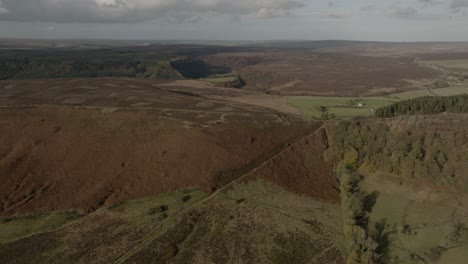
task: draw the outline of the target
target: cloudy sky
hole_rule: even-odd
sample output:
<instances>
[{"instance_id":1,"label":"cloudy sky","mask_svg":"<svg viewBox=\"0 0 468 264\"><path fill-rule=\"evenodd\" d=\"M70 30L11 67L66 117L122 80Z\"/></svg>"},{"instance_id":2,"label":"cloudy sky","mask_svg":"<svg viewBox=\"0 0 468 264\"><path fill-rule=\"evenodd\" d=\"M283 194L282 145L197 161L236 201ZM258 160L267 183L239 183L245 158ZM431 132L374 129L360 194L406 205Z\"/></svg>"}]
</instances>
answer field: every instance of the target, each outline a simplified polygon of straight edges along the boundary
<instances>
[{"instance_id":1,"label":"cloudy sky","mask_svg":"<svg viewBox=\"0 0 468 264\"><path fill-rule=\"evenodd\" d=\"M329 39L400 41L468 41L468 0L234 0L0 0L0 37L23 38L83 38L118 39L175 40L251 40L306 39L314 40Z\"/></svg>"}]
</instances>

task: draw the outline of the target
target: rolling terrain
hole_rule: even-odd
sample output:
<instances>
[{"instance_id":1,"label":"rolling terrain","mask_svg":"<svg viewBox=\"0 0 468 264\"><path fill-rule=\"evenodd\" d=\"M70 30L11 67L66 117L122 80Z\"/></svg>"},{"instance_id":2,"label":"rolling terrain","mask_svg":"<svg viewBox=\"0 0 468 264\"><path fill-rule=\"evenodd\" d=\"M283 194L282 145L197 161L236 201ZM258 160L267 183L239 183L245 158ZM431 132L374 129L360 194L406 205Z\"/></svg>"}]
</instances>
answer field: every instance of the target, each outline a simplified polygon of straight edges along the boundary
<instances>
[{"instance_id":1,"label":"rolling terrain","mask_svg":"<svg viewBox=\"0 0 468 264\"><path fill-rule=\"evenodd\" d=\"M8 101L0 110L2 117L2 191L1 230L8 230L1 239L0 254L2 261L41 263L51 262L142 263L152 260L161 263L169 261L200 263L225 261L229 258L250 262L283 261L292 257L299 261L341 263L344 256L338 238L340 224L337 182L332 175L332 167L318 154L326 148L320 121L305 121L295 115L279 114L271 109L238 103L217 101L175 90L173 86L152 87L145 82L111 79L95 79L93 89L82 87L84 80L7 81L4 86L19 93L4 98ZM54 86L69 90L75 100L68 100L56 94ZM292 179L292 174L315 179L307 185ZM19 258L18 253L33 244L42 246ZM145 89L141 98L128 92L132 89ZM298 252L297 257L282 247L285 243ZM265 247L250 240L253 236L259 241L269 240ZM290 171L290 174L269 174L279 170ZM329 222L324 212L333 217L337 222ZM224 236L232 236L233 240L225 241ZM127 87L128 82L140 87ZM312 235L317 243L308 240ZM303 246L303 242L315 247ZM278 226L284 226L280 233ZM114 95L110 98L103 93Z\"/></svg>"},{"instance_id":2,"label":"rolling terrain","mask_svg":"<svg viewBox=\"0 0 468 264\"><path fill-rule=\"evenodd\" d=\"M408 58L376 58L365 56L355 56L346 54L314 52L294 52L260 52L224 53L208 56L206 61L213 65L228 67L232 69L246 80L248 89L258 90L268 93L288 95L349 96L379 95L411 90L429 83L439 74L435 71L415 64Z\"/></svg>"},{"instance_id":3,"label":"rolling terrain","mask_svg":"<svg viewBox=\"0 0 468 264\"><path fill-rule=\"evenodd\" d=\"M447 43L307 42L192 44L165 45L156 43L145 45L91 41L82 47L74 41L66 41L67 47L58 47L46 42L31 43L13 53L10 46L17 42L10 39L0 53L5 58L20 54L21 65L0 82L0 263L396 263L463 264L468 246L467 194L468 188L468 118L463 112L468 85L463 70L465 61L454 57L466 48L464 43ZM426 110L423 106L442 103L444 107ZM244 87L231 87L232 82L246 81ZM144 65L151 76L137 73ZM78 71L73 66L78 62L86 66ZM37 49L37 45L45 45L47 49ZM162 62L168 71L160 71ZM159 65L151 70L146 65Z\"/></svg>"}]
</instances>

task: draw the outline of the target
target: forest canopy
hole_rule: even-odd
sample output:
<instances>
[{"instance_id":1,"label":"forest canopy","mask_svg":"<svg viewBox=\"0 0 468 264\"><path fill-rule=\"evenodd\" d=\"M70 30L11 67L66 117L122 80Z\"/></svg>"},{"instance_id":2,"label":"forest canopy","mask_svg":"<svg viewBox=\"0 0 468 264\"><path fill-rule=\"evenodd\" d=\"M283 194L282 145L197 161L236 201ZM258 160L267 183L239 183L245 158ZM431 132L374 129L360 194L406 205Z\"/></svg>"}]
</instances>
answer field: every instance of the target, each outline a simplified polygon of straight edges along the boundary
<instances>
[{"instance_id":1,"label":"forest canopy","mask_svg":"<svg viewBox=\"0 0 468 264\"><path fill-rule=\"evenodd\" d=\"M402 115L429 114L437 114L445 112L460 113L468 113L468 95L464 94L465 95L461 95L442 97L429 97L431 96L417 98L398 102L388 106L380 108L376 110L375 115L382 118L394 117Z\"/></svg>"}]
</instances>

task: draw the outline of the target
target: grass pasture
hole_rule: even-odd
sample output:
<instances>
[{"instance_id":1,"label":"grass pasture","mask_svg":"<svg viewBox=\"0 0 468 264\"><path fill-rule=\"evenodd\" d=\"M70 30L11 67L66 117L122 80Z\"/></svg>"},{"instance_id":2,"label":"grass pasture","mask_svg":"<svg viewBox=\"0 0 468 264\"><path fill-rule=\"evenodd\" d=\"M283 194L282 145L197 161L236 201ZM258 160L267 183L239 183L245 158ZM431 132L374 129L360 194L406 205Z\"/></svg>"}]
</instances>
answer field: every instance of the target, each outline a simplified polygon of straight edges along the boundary
<instances>
[{"instance_id":1,"label":"grass pasture","mask_svg":"<svg viewBox=\"0 0 468 264\"><path fill-rule=\"evenodd\" d=\"M451 96L464 94L468 94L468 86L452 86L454 87L442 88L438 89L434 89L432 90L436 95L441 96Z\"/></svg>"},{"instance_id":2,"label":"grass pasture","mask_svg":"<svg viewBox=\"0 0 468 264\"><path fill-rule=\"evenodd\" d=\"M297 108L303 113L303 115L309 118L319 118L321 114L320 107L323 106L327 108L329 114L335 114L337 117L346 118L358 116L369 116L373 115L375 109L392 104L392 103L396 102L396 99L381 97L365 97L361 98L357 97L333 97L299 96L291 96L286 98L287 103ZM362 103L362 107L358 105Z\"/></svg>"},{"instance_id":3,"label":"grass pasture","mask_svg":"<svg viewBox=\"0 0 468 264\"><path fill-rule=\"evenodd\" d=\"M381 174L372 174L365 177L361 187L368 193L377 192L378 197L370 215L370 222L385 222L385 231L388 235L388 249L385 263L406 263L410 264L427 263L449 264L462 263L466 260L461 251L468 249L468 226L467 209L463 205L467 202L466 197L455 192L444 190L437 190L414 181Z\"/></svg>"},{"instance_id":4,"label":"grass pasture","mask_svg":"<svg viewBox=\"0 0 468 264\"><path fill-rule=\"evenodd\" d=\"M468 71L468 60L466 59L462 59L458 60L441 60L427 61L424 63L434 64L445 68L463 71Z\"/></svg>"},{"instance_id":5,"label":"grass pasture","mask_svg":"<svg viewBox=\"0 0 468 264\"><path fill-rule=\"evenodd\" d=\"M439 96L450 96L464 94L468 94L468 86L453 86L448 88L431 89L432 94L425 89L415 90L392 94L387 96L373 97L332 97L310 96L291 96L285 97L285 101L290 105L300 110L303 115L308 118L320 118L321 114L320 107L323 106L327 108L329 114L334 114L340 118L347 118L359 116L371 116L374 114L373 110L404 100L411 99L419 97L436 95ZM362 107L358 106L363 103Z\"/></svg>"},{"instance_id":6,"label":"grass pasture","mask_svg":"<svg viewBox=\"0 0 468 264\"><path fill-rule=\"evenodd\" d=\"M60 211L51 213L20 217L0 218L0 244L15 240L20 238L38 233L49 232L62 227L67 224L81 217L79 214L73 211L67 211L59 212Z\"/></svg>"}]
</instances>

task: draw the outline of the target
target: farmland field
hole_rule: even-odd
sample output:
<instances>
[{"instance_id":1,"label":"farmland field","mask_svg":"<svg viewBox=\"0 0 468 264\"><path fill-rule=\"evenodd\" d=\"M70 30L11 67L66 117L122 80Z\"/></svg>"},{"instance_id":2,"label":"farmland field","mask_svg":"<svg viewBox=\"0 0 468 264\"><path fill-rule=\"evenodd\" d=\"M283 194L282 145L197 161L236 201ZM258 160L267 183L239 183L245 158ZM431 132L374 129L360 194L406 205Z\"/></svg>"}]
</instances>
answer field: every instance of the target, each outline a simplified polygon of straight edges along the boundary
<instances>
[{"instance_id":1,"label":"farmland field","mask_svg":"<svg viewBox=\"0 0 468 264\"><path fill-rule=\"evenodd\" d=\"M330 97L308 96L286 96L285 99L288 104L298 109L305 116L309 118L320 118L320 107L323 106L327 108L328 113L337 115L335 116L345 118L359 116L371 116L374 114L373 110L382 107L387 106L393 103L403 100L426 96L433 96L434 94L438 96L448 96L464 94L468 94L468 86L454 86L445 88L431 89L432 94L425 89L423 89L391 94L387 96L373 97Z\"/></svg>"},{"instance_id":2,"label":"farmland field","mask_svg":"<svg viewBox=\"0 0 468 264\"><path fill-rule=\"evenodd\" d=\"M438 65L445 68L463 72L468 72L468 60L466 59L461 59L457 60L439 60L429 61L425 61L425 63L428 63Z\"/></svg>"},{"instance_id":3,"label":"farmland field","mask_svg":"<svg viewBox=\"0 0 468 264\"><path fill-rule=\"evenodd\" d=\"M321 113L319 108L323 106L327 108L329 113L334 114L338 117L368 116L373 115L373 110L391 104L397 100L381 97L324 97L302 96L289 96L285 98L289 104L301 110L304 115L310 118L311 117L320 118Z\"/></svg>"},{"instance_id":4,"label":"farmland field","mask_svg":"<svg viewBox=\"0 0 468 264\"><path fill-rule=\"evenodd\" d=\"M462 263L465 258L460 252L468 249L467 233L468 220L467 216L468 210L462 205L466 203L465 198L458 193L451 191L438 190L410 180L380 175L367 175L362 185L363 189L368 193L377 192L378 196L370 217L370 221L375 222L384 221L388 228L390 243L388 253L388 263L431 263L435 260L440 264Z\"/></svg>"}]
</instances>

